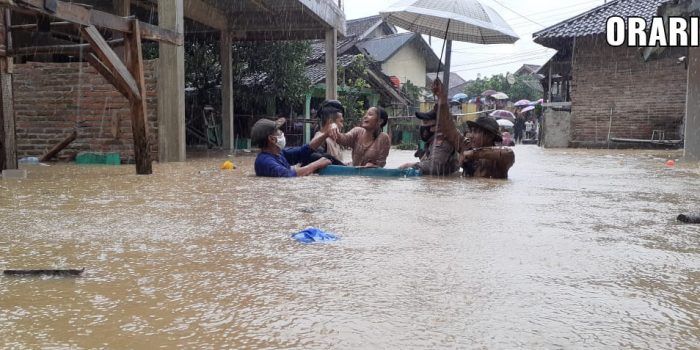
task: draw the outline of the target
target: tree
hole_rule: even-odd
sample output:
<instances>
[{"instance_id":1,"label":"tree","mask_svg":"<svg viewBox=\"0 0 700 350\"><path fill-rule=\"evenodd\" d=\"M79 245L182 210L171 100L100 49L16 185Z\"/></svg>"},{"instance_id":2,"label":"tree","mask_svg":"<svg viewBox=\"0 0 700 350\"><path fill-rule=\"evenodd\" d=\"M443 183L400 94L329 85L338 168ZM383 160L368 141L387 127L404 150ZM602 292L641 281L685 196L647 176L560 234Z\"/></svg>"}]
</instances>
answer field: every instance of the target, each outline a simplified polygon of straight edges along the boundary
<instances>
[{"instance_id":1,"label":"tree","mask_svg":"<svg viewBox=\"0 0 700 350\"><path fill-rule=\"evenodd\" d=\"M261 106L266 106L271 98L282 109L294 109L301 110L305 95L310 87L310 83L305 73L305 65L311 49L309 42L253 42L234 45L234 92L237 96L241 96L239 107L248 110L259 110Z\"/></svg>"},{"instance_id":2,"label":"tree","mask_svg":"<svg viewBox=\"0 0 700 350\"><path fill-rule=\"evenodd\" d=\"M344 118L347 125L352 126L358 123L360 119L364 116L365 110L365 103L363 90L369 88L368 77L368 71L369 63L366 57L361 54L353 56L353 61L345 67L341 66L338 67L339 85L346 87L339 95L338 98L345 108L345 113Z\"/></svg>"},{"instance_id":3,"label":"tree","mask_svg":"<svg viewBox=\"0 0 700 350\"><path fill-rule=\"evenodd\" d=\"M469 96L477 96L487 90L493 90L506 93L513 102L522 99L535 100L540 98L541 92L531 87L533 83L539 84L536 79L537 78L526 76L515 76L515 81L512 85L507 82L506 75L500 74L485 78L479 78L467 85L464 92Z\"/></svg>"}]
</instances>

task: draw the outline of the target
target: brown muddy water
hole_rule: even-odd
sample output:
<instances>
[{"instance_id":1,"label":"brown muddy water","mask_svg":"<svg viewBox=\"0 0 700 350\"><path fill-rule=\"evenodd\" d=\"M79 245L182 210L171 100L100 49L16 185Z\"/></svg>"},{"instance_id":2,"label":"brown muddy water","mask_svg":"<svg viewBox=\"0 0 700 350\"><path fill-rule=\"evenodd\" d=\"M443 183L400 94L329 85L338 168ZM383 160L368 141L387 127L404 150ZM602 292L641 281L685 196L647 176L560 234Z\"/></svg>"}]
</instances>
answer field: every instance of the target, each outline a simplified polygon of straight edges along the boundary
<instances>
[{"instance_id":1,"label":"brown muddy water","mask_svg":"<svg viewBox=\"0 0 700 350\"><path fill-rule=\"evenodd\" d=\"M480 179L310 177L293 179L269 179L252 177L252 156L236 156L237 171L217 170L226 155L206 154L185 163L155 165L153 176L135 176L133 166L104 167L71 165L30 166L27 180L0 180L0 268L86 268L83 278L21 278L0 276L0 348L176 348L201 349L238 348L420 348L632 348L671 349L700 347L700 226L678 224L674 218L681 212L700 209L700 166L680 162L674 169L664 166L667 157L678 157L680 153L636 151L543 150L533 146L517 146L516 163L507 182ZM327 244L303 245L290 239L291 234L311 225L337 233L342 240ZM411 160L412 152L392 151L388 167Z\"/></svg>"}]
</instances>

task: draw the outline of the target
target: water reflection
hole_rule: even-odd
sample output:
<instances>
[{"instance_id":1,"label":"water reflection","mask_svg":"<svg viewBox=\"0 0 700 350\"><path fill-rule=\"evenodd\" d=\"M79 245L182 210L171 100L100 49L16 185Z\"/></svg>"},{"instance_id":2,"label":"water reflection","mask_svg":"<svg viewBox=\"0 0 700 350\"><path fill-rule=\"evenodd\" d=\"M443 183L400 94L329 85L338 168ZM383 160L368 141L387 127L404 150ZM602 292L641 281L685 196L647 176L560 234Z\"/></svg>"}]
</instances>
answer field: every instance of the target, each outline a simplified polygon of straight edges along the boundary
<instances>
[{"instance_id":1,"label":"water reflection","mask_svg":"<svg viewBox=\"0 0 700 350\"><path fill-rule=\"evenodd\" d=\"M519 146L510 181L456 178L391 179L312 177L293 179L254 179L251 156L235 156L238 169L227 173L217 170L225 155L202 155L186 163L156 164L153 176L135 176L133 167L83 167L61 164L49 167L30 167L28 180L0 182L0 268L86 267L82 279L0 277L0 344L3 348L66 347L97 348L144 348L154 346L196 348L444 348L484 346L489 348L598 347L692 348L700 346L698 281L700 268L700 228L675 223L676 214L697 207L698 164L679 164L674 169L664 166L665 159L679 153L640 151L541 150L531 146ZM341 235L341 242L306 247L290 240L289 234L308 226L318 226ZM395 151L387 166L396 166L411 160L412 152Z\"/></svg>"}]
</instances>

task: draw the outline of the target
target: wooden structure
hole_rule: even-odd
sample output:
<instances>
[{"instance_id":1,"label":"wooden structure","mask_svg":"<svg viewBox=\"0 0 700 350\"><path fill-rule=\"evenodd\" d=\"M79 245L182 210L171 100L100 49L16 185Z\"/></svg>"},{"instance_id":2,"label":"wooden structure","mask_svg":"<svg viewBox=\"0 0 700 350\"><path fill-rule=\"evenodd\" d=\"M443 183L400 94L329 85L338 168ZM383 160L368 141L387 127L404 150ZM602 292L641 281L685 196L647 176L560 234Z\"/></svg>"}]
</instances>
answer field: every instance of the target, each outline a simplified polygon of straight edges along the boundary
<instances>
[{"instance_id":1,"label":"wooden structure","mask_svg":"<svg viewBox=\"0 0 700 350\"><path fill-rule=\"evenodd\" d=\"M222 92L222 113L224 148L234 149L233 129L232 62L232 41L290 40L325 39L329 48L334 48L338 35L345 34L345 18L337 3L332 0L148 0L133 3L129 0L84 0L85 4L52 0L0 0L2 22L0 28L0 90L2 106L0 117L0 169L17 168L12 101L12 56L50 54L66 52L78 53L86 60L130 102L137 174L151 174L151 161L149 157L149 142L145 119L146 104L141 47L142 40L150 40L159 42L158 81L158 157L160 162L185 161L184 64L184 45L185 24L197 31L219 31L221 36ZM32 31L70 38L82 37L88 44L80 42L13 47L12 34L16 31ZM335 99L337 92L336 51L327 52L328 87L327 97ZM34 15L37 23L11 24L12 13ZM136 19L144 10L157 14L158 26Z\"/></svg>"}]
</instances>

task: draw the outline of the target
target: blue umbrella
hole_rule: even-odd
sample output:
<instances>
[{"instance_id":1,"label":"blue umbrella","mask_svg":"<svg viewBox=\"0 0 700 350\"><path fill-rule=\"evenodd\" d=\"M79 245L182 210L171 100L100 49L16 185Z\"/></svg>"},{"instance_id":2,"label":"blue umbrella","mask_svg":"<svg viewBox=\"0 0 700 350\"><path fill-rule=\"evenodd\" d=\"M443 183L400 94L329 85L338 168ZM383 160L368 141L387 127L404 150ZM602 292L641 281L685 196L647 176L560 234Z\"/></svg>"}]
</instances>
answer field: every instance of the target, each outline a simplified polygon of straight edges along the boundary
<instances>
[{"instance_id":1,"label":"blue umbrella","mask_svg":"<svg viewBox=\"0 0 700 350\"><path fill-rule=\"evenodd\" d=\"M468 96L466 94L462 93L457 93L459 94L455 94L452 98L453 101L458 102L463 102L468 100Z\"/></svg>"}]
</instances>

